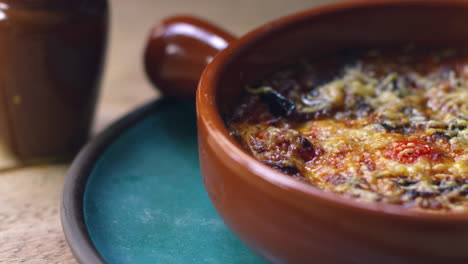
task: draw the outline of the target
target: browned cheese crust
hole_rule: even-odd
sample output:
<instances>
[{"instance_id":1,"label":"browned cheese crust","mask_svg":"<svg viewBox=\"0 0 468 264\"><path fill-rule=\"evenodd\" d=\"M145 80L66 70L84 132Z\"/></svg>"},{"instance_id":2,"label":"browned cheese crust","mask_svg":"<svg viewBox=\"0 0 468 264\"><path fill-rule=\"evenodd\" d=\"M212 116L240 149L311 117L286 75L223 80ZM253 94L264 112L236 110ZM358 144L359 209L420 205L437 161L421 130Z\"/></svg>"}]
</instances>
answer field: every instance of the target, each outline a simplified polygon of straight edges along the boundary
<instances>
[{"instance_id":1,"label":"browned cheese crust","mask_svg":"<svg viewBox=\"0 0 468 264\"><path fill-rule=\"evenodd\" d=\"M405 47L404 48L359 50L345 52L326 58L302 61L296 64L287 66L267 76L256 85L246 87L246 94L227 123L231 133L249 153L261 162L323 190L370 202L385 202L433 212L468 211L468 50L441 48L437 49Z\"/></svg>"}]
</instances>

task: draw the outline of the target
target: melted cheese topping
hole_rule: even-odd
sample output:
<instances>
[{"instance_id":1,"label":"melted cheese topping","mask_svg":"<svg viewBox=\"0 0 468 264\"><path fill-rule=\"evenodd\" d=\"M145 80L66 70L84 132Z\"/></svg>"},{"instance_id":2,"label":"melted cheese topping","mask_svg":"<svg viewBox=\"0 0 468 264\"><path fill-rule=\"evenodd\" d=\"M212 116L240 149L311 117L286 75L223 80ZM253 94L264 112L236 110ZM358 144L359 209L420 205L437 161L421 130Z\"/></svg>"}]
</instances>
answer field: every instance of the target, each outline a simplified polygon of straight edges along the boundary
<instances>
[{"instance_id":1,"label":"melted cheese topping","mask_svg":"<svg viewBox=\"0 0 468 264\"><path fill-rule=\"evenodd\" d=\"M231 133L250 152L259 160L274 168L324 190L342 194L359 200L385 202L431 211L468 211L468 57L465 51L452 49L438 50L428 49L415 51L406 49L359 51L325 59L314 63L307 61L292 65L265 78L259 87L247 87L248 92L228 123Z\"/></svg>"}]
</instances>

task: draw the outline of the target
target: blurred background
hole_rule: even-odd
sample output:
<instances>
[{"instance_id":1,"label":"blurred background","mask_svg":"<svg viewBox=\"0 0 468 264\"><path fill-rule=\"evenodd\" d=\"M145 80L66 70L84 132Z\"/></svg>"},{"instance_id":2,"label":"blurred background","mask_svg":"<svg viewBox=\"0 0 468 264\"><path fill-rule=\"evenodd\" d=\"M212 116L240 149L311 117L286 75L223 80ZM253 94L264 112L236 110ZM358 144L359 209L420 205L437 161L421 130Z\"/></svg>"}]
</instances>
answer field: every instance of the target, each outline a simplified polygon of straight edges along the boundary
<instances>
[{"instance_id":1,"label":"blurred background","mask_svg":"<svg viewBox=\"0 0 468 264\"><path fill-rule=\"evenodd\" d=\"M95 131L99 131L115 119L138 105L155 97L157 94L146 79L142 67L142 55L148 33L151 27L161 20L168 16L179 14L198 16L218 25L237 36L241 35L268 21L295 12L323 4L340 1L336 0L241 0L233 1L215 0L110 0L112 13L110 48L107 59L107 65L101 95Z\"/></svg>"}]
</instances>

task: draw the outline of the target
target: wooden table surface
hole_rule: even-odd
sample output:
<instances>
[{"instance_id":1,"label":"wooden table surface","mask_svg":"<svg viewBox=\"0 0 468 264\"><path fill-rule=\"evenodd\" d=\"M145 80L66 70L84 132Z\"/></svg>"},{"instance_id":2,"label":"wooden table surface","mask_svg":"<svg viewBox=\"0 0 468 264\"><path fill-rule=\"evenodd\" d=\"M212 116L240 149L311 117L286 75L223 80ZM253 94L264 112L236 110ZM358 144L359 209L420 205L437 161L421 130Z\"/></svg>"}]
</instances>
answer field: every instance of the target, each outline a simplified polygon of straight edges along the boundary
<instances>
[{"instance_id":1,"label":"wooden table surface","mask_svg":"<svg viewBox=\"0 0 468 264\"><path fill-rule=\"evenodd\" d=\"M170 15L179 14L193 14L218 24L235 34L239 35L269 20L306 8L335 0L239 0L235 1L193 0L111 0L112 16L112 28L106 69L94 129L95 135L113 121L144 102L154 99L159 95L150 85L143 74L141 57L147 33L150 27L159 20ZM76 263L64 238L59 215L61 191L68 164L46 165L4 170L0 171L0 263L32 263L37 264Z\"/></svg>"}]
</instances>

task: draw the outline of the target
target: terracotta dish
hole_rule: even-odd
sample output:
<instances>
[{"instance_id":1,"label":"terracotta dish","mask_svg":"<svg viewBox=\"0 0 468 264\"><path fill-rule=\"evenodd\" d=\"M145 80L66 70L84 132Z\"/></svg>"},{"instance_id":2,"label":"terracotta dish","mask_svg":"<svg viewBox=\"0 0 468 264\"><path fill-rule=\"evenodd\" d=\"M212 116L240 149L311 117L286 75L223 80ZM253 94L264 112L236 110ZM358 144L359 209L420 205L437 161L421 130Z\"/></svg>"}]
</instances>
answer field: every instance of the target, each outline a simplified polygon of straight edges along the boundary
<instances>
[{"instance_id":1,"label":"terracotta dish","mask_svg":"<svg viewBox=\"0 0 468 264\"><path fill-rule=\"evenodd\" d=\"M235 40L228 34L215 27L192 18L180 17L167 20L152 33L146 55L147 70L155 84L167 94L190 94L203 67L208 64L199 82L197 96L200 162L206 188L213 203L227 225L251 248L272 263L468 263L468 215L451 213L435 214L420 212L385 203L363 203L317 189L263 165L243 150L229 134L224 121L238 102L245 86L280 67L304 57L313 58L331 54L343 48L380 47L412 43L416 45L464 47L468 46L468 2L461 0L384 0L346 2L308 10L273 21ZM212 60L218 50L222 51Z\"/></svg>"}]
</instances>

